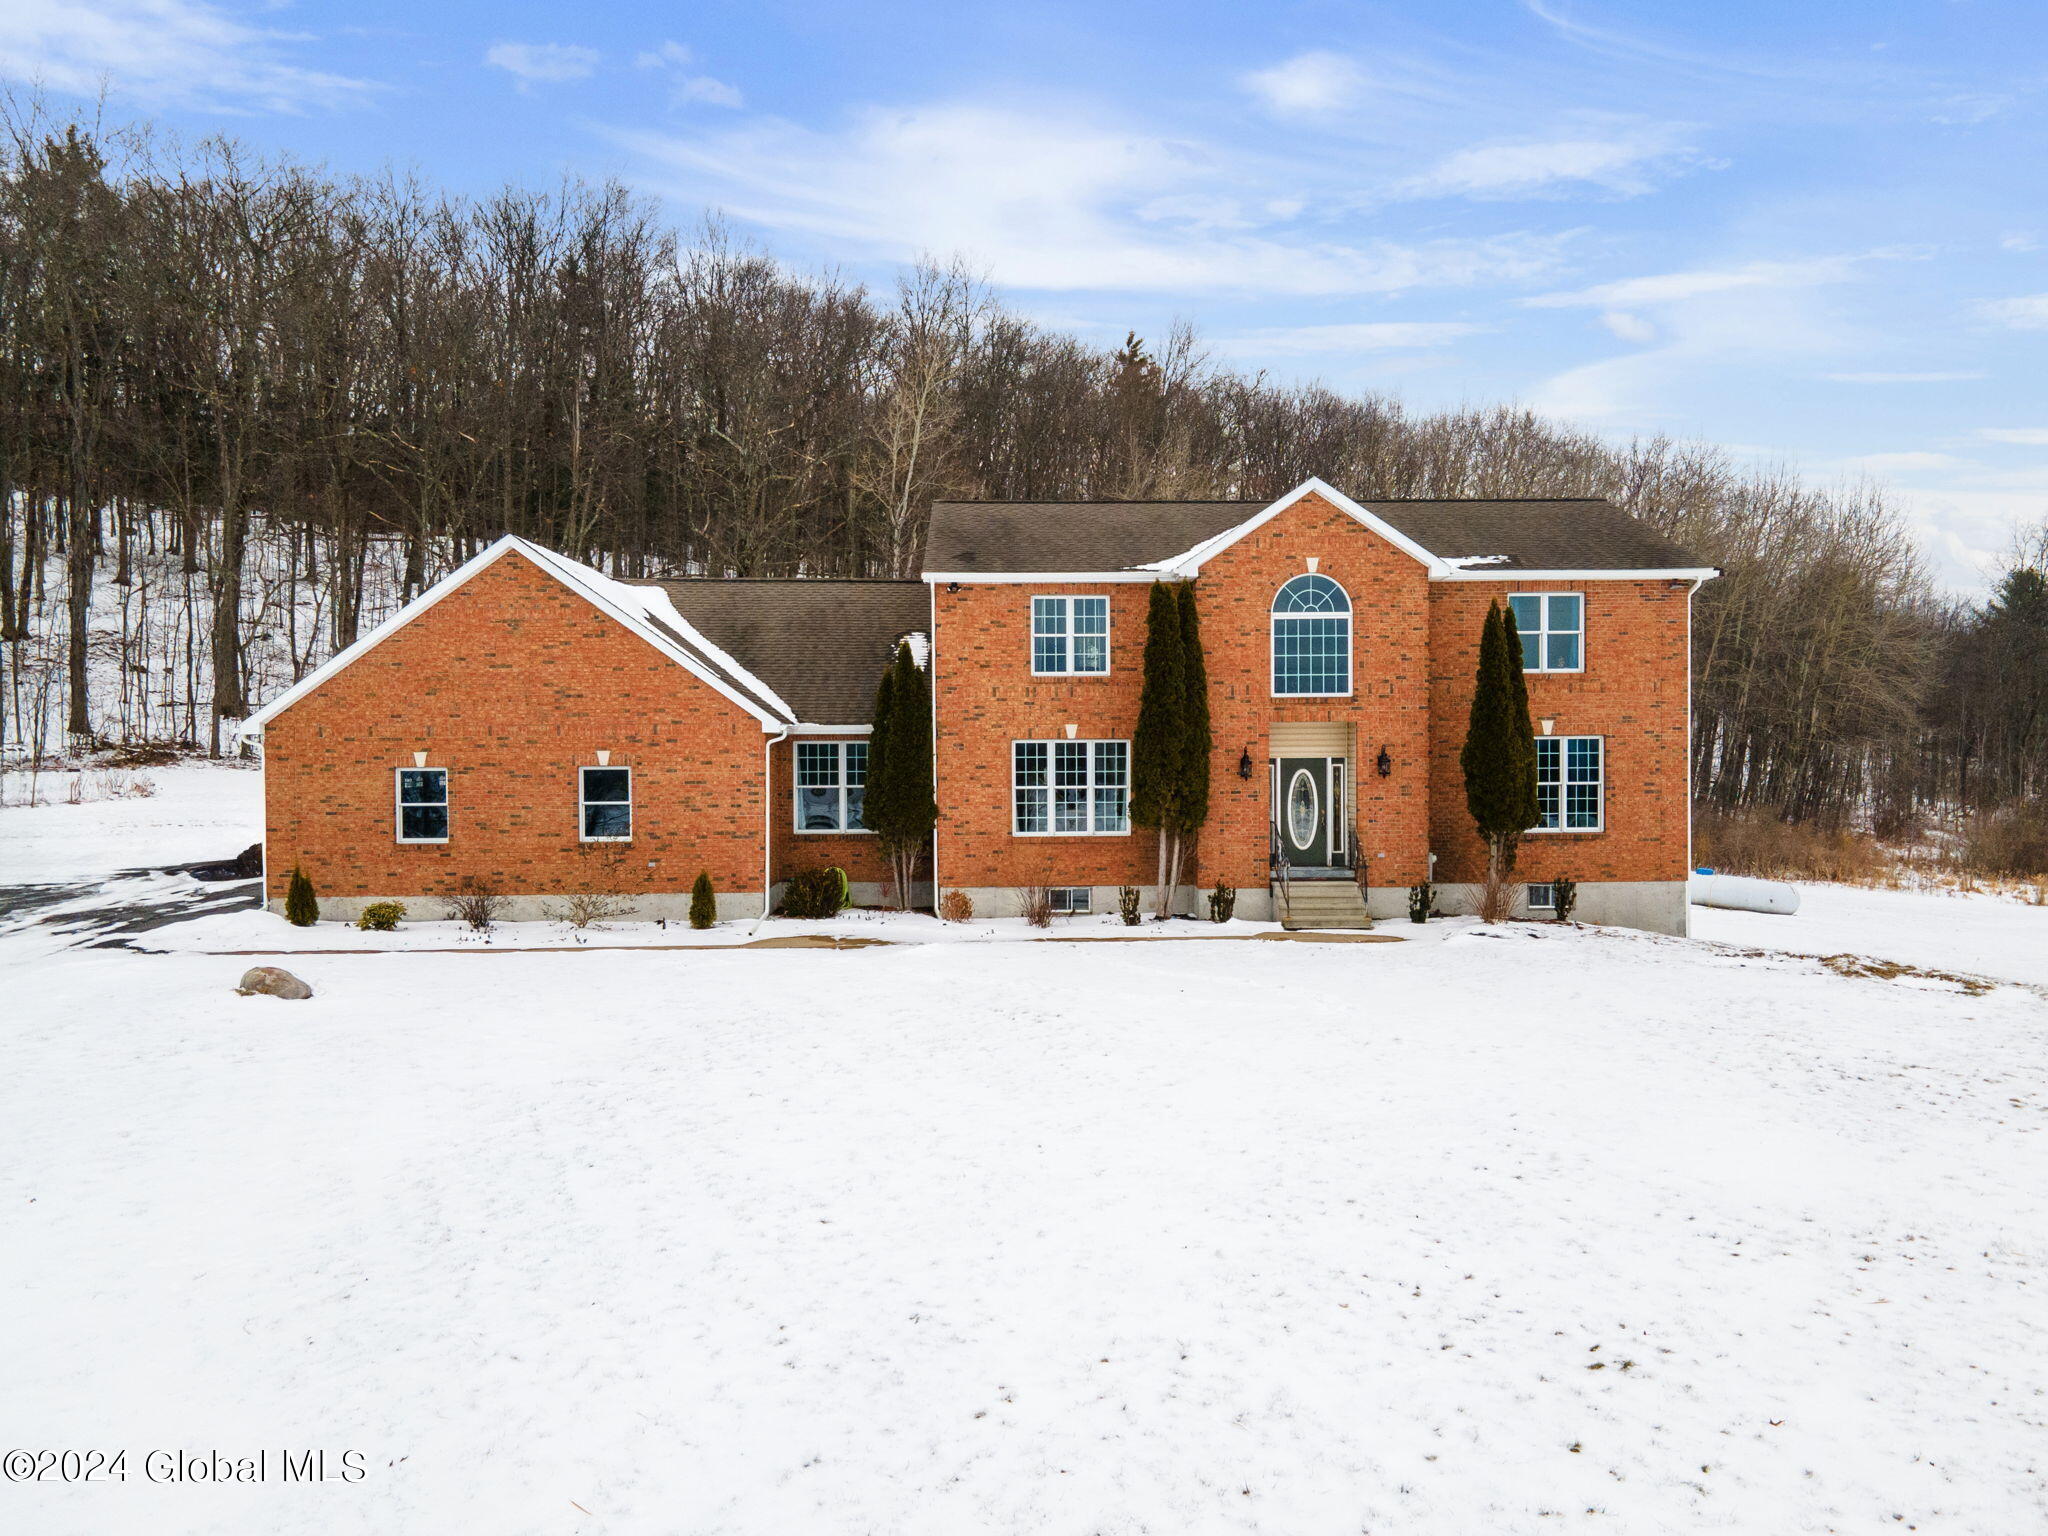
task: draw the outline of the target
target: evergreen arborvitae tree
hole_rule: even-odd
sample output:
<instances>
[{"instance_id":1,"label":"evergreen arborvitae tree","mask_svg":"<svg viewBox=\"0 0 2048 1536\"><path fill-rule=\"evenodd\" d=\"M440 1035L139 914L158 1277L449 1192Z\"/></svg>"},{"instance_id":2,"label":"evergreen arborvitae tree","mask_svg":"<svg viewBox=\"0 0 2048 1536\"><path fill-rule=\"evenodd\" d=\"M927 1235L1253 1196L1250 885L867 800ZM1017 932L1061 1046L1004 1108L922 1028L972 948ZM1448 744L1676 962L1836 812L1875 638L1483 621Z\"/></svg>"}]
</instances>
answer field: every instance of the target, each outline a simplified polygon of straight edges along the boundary
<instances>
[{"instance_id":1,"label":"evergreen arborvitae tree","mask_svg":"<svg viewBox=\"0 0 2048 1536\"><path fill-rule=\"evenodd\" d=\"M1519 640L1511 615L1491 603L1482 634L1467 736L1460 755L1468 807L1488 851L1488 881L1496 880L1512 869L1519 838L1537 822L1535 747L1528 709Z\"/></svg>"},{"instance_id":2,"label":"evergreen arborvitae tree","mask_svg":"<svg viewBox=\"0 0 2048 1536\"><path fill-rule=\"evenodd\" d=\"M908 909L917 863L934 829L937 813L932 764L931 701L928 677L917 664L908 642L901 643L879 686L870 738L862 818L863 824L877 835L891 866L899 906Z\"/></svg>"},{"instance_id":3,"label":"evergreen arborvitae tree","mask_svg":"<svg viewBox=\"0 0 2048 1536\"><path fill-rule=\"evenodd\" d=\"M313 885L301 867L295 865L288 886L285 904L285 914L289 923L302 927L313 926L319 919L319 908Z\"/></svg>"},{"instance_id":4,"label":"evergreen arborvitae tree","mask_svg":"<svg viewBox=\"0 0 2048 1536\"><path fill-rule=\"evenodd\" d=\"M1190 840L1204 825L1209 811L1211 761L1213 743L1205 657L1201 637L1194 582L1181 582L1176 592L1183 665L1183 725L1180 733L1181 795L1172 821L1175 840L1169 886L1178 887Z\"/></svg>"},{"instance_id":5,"label":"evergreen arborvitae tree","mask_svg":"<svg viewBox=\"0 0 2048 1536\"><path fill-rule=\"evenodd\" d=\"M709 872L701 869L693 885L689 914L692 929L702 930L711 928L717 920L716 898Z\"/></svg>"},{"instance_id":6,"label":"evergreen arborvitae tree","mask_svg":"<svg viewBox=\"0 0 2048 1536\"><path fill-rule=\"evenodd\" d=\"M1171 585L1156 581L1152 586L1148 610L1141 699L1132 745L1130 815L1134 824L1159 829L1157 917L1170 916L1169 857L1185 798L1184 740L1187 726L1185 662L1180 605Z\"/></svg>"}]
</instances>

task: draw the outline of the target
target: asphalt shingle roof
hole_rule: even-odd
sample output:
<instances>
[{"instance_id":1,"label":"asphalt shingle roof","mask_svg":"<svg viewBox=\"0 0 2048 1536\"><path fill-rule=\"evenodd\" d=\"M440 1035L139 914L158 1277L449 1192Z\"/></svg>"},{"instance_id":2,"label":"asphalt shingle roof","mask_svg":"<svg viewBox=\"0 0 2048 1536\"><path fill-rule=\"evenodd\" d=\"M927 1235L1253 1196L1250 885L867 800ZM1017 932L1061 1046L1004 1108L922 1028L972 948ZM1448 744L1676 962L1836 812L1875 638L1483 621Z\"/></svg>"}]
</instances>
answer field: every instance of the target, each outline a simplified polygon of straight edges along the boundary
<instances>
[{"instance_id":1,"label":"asphalt shingle roof","mask_svg":"<svg viewBox=\"0 0 2048 1536\"><path fill-rule=\"evenodd\" d=\"M1168 560L1256 515L1271 501L1227 502L935 503L932 512L924 569L938 573L1122 571ZM1364 500L1360 504L1438 557L1507 556L1486 568L1502 570L1698 568L1705 563L1607 500L1587 498L1546 500Z\"/></svg>"},{"instance_id":2,"label":"asphalt shingle roof","mask_svg":"<svg viewBox=\"0 0 2048 1536\"><path fill-rule=\"evenodd\" d=\"M930 594L922 581L810 579L688 579L630 583L661 588L684 619L780 695L806 724L870 724L875 690L898 642L906 633L925 633L930 627Z\"/></svg>"}]
</instances>

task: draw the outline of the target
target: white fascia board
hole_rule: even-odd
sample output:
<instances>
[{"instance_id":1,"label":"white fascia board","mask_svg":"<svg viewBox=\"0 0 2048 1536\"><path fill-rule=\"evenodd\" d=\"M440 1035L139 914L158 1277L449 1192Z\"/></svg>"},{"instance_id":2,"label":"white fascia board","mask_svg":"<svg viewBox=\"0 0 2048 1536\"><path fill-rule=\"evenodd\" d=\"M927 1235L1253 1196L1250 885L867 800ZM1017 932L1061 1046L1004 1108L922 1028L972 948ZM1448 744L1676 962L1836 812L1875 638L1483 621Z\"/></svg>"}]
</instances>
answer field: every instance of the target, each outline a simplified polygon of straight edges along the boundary
<instances>
[{"instance_id":1,"label":"white fascia board","mask_svg":"<svg viewBox=\"0 0 2048 1536\"><path fill-rule=\"evenodd\" d=\"M867 735L872 733L873 725L835 725L798 722L788 728L792 736L836 736Z\"/></svg>"},{"instance_id":2,"label":"white fascia board","mask_svg":"<svg viewBox=\"0 0 2048 1536\"><path fill-rule=\"evenodd\" d=\"M501 558L515 552L523 555L727 699L760 721L766 730L780 729L788 722L774 718L766 705L746 697L652 628L642 618L601 591L588 577L608 586L611 580L513 535L507 535L465 563L385 621L253 713L241 726L237 736L258 735L265 725ZM679 632L694 639L696 633L688 624L678 624ZM724 655L706 644L709 654Z\"/></svg>"},{"instance_id":3,"label":"white fascia board","mask_svg":"<svg viewBox=\"0 0 2048 1536\"><path fill-rule=\"evenodd\" d=\"M1627 580L1684 580L1698 583L1713 579L1722 573L1716 568L1625 569L1617 568L1560 570L1484 569L1461 569L1449 571L1431 579L1447 581L1507 582L1541 580L1587 581L1592 580L1622 581Z\"/></svg>"},{"instance_id":4,"label":"white fascia board","mask_svg":"<svg viewBox=\"0 0 2048 1536\"><path fill-rule=\"evenodd\" d=\"M644 587L617 581L555 552L522 540L519 549L565 583L761 720L769 729L778 729L794 719L796 712L774 691L682 617L660 587ZM650 616L678 632L688 644L754 694L759 702L743 699L725 680L705 671L700 660L677 650L673 643L646 623Z\"/></svg>"},{"instance_id":5,"label":"white fascia board","mask_svg":"<svg viewBox=\"0 0 2048 1536\"><path fill-rule=\"evenodd\" d=\"M987 584L1033 584L1073 583L1082 584L1117 583L1152 583L1161 579L1159 572L1147 568L1093 572L943 573L925 572L921 579L931 585L954 583L966 585Z\"/></svg>"},{"instance_id":6,"label":"white fascia board","mask_svg":"<svg viewBox=\"0 0 2048 1536\"><path fill-rule=\"evenodd\" d=\"M1309 495L1318 495L1423 565L1432 578L1441 578L1451 569L1438 557L1374 513L1319 478L1312 477L1247 520L1203 542L1185 554L1156 568L1165 574L1193 578L1205 562L1252 533Z\"/></svg>"}]
</instances>

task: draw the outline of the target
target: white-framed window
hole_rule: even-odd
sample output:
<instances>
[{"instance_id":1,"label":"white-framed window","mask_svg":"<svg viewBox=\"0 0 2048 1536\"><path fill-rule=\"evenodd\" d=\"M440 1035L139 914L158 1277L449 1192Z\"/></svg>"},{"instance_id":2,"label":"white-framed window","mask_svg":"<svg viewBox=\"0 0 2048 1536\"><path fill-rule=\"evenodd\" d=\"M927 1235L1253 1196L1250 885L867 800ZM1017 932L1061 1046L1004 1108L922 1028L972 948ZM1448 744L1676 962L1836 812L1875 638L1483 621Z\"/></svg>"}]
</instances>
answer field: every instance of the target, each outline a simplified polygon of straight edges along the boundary
<instances>
[{"instance_id":1,"label":"white-framed window","mask_svg":"<svg viewBox=\"0 0 2048 1536\"><path fill-rule=\"evenodd\" d=\"M866 832L862 816L869 743L865 740L829 741L801 740L795 743L795 829L799 832Z\"/></svg>"},{"instance_id":2,"label":"white-framed window","mask_svg":"<svg viewBox=\"0 0 2048 1536\"><path fill-rule=\"evenodd\" d=\"M1508 600L1521 641L1525 672L1575 672L1584 670L1584 595L1575 593L1528 593L1511 595Z\"/></svg>"},{"instance_id":3,"label":"white-framed window","mask_svg":"<svg viewBox=\"0 0 2048 1536\"><path fill-rule=\"evenodd\" d=\"M596 766L579 768L579 825L581 841L630 841L632 837L632 769L625 767Z\"/></svg>"},{"instance_id":4,"label":"white-framed window","mask_svg":"<svg viewBox=\"0 0 2048 1536\"><path fill-rule=\"evenodd\" d=\"M1526 904L1531 911L1555 910L1555 891L1554 884L1549 882L1529 883L1526 887Z\"/></svg>"},{"instance_id":5,"label":"white-framed window","mask_svg":"<svg viewBox=\"0 0 2048 1536\"><path fill-rule=\"evenodd\" d=\"M1275 696L1336 697L1351 694L1351 604L1343 588L1327 576L1311 573L1294 577L1280 587L1272 606L1272 691Z\"/></svg>"},{"instance_id":6,"label":"white-framed window","mask_svg":"<svg viewBox=\"0 0 2048 1536\"><path fill-rule=\"evenodd\" d=\"M1604 826L1604 740L1596 736L1536 737L1539 820L1533 831L1602 831Z\"/></svg>"},{"instance_id":7,"label":"white-framed window","mask_svg":"<svg viewBox=\"0 0 2048 1536\"><path fill-rule=\"evenodd\" d=\"M447 768L398 768L395 777L395 839L401 843L443 843L449 840L450 816Z\"/></svg>"},{"instance_id":8,"label":"white-framed window","mask_svg":"<svg viewBox=\"0 0 2048 1536\"><path fill-rule=\"evenodd\" d=\"M1035 675L1106 674L1109 666L1109 599L1105 596L1033 596L1032 601L1032 669Z\"/></svg>"},{"instance_id":9,"label":"white-framed window","mask_svg":"<svg viewBox=\"0 0 2048 1536\"><path fill-rule=\"evenodd\" d=\"M1120 835L1129 833L1129 742L1119 740L1013 741L1013 832L1017 835Z\"/></svg>"},{"instance_id":10,"label":"white-framed window","mask_svg":"<svg viewBox=\"0 0 2048 1536\"><path fill-rule=\"evenodd\" d=\"M1092 887L1051 887L1050 892L1050 911L1056 915L1086 915L1092 911Z\"/></svg>"}]
</instances>

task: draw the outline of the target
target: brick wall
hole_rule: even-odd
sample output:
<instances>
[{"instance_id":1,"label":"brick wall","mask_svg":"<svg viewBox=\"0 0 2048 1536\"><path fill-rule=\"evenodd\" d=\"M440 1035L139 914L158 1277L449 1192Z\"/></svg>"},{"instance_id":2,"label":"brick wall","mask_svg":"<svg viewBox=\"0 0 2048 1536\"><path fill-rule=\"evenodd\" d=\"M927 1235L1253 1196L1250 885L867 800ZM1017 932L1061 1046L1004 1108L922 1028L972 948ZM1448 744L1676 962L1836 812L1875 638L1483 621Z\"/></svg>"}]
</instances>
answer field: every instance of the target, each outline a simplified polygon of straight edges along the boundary
<instances>
[{"instance_id":1,"label":"brick wall","mask_svg":"<svg viewBox=\"0 0 2048 1536\"><path fill-rule=\"evenodd\" d=\"M1318 496L1310 495L1205 564L1197 588L1209 674L1215 747L1210 818L1202 834L1198 881L1204 886L1262 887L1267 883L1271 792L1267 767L1269 727L1275 721L1351 722L1357 749L1351 765L1358 841L1374 886L1415 884L1426 871L1429 789L1427 572L1423 565ZM1281 584L1306 570L1309 557L1348 593L1353 606L1351 698L1277 699L1272 695L1271 605ZM1249 783L1238 778L1238 759L1248 751L1256 767ZM1382 779L1373 766L1383 746L1391 761L1391 773Z\"/></svg>"},{"instance_id":2,"label":"brick wall","mask_svg":"<svg viewBox=\"0 0 2048 1536\"><path fill-rule=\"evenodd\" d=\"M687 892L700 868L708 870L721 893L761 889L764 736L758 721L515 552L486 568L271 722L264 733L268 897L280 899L294 863L303 863L321 896L444 894L472 875L514 894L619 889L634 893ZM420 751L450 774L451 837L444 845L402 845L394 837L394 773ZM600 748L634 772L634 837L628 844L582 844L578 836L577 767L595 766Z\"/></svg>"},{"instance_id":3,"label":"brick wall","mask_svg":"<svg viewBox=\"0 0 2048 1536\"><path fill-rule=\"evenodd\" d=\"M1518 875L1540 881L1560 872L1582 881L1671 881L1685 878L1689 850L1688 663L1689 582L1600 580L1583 582L1441 582L1430 585L1431 704L1433 720L1432 846L1438 854L1437 879L1456 883L1476 881L1484 870L1484 851L1465 805L1459 757L1468 724L1480 633L1488 605L1518 591L1578 591L1585 599L1585 671L1574 674L1527 673L1532 718L1553 717L1557 735L1597 735L1605 738L1605 830L1598 833L1537 833L1523 840Z\"/></svg>"},{"instance_id":4,"label":"brick wall","mask_svg":"<svg viewBox=\"0 0 2048 1536\"><path fill-rule=\"evenodd\" d=\"M1021 584L963 585L958 593L936 592L934 691L938 723L935 747L940 814L937 831L938 875L945 886L1008 887L1031 884L1088 885L1147 884L1154 878L1158 845L1153 834L1140 828L1125 836L1059 835L1016 837L1011 834L1011 742L1022 739L1059 740L1072 722L1080 739L1128 739L1136 725L1149 586L1145 584ZM1107 595L1110 601L1110 671L1099 675L1036 677L1031 672L1031 597L1074 593Z\"/></svg>"}]
</instances>

